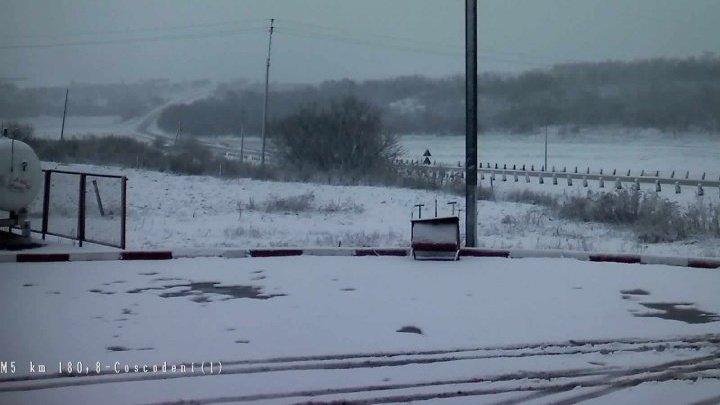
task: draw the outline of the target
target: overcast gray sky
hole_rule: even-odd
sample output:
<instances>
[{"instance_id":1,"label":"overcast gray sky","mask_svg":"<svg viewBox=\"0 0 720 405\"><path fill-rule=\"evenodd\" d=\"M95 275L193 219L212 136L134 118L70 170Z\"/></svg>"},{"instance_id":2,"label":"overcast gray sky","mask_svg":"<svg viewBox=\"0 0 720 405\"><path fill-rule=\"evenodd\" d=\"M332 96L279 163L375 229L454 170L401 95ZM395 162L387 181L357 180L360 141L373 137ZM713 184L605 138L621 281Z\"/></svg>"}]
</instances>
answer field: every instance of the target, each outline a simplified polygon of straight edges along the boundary
<instances>
[{"instance_id":1,"label":"overcast gray sky","mask_svg":"<svg viewBox=\"0 0 720 405\"><path fill-rule=\"evenodd\" d=\"M275 82L310 82L343 78L362 79L414 74L441 76L464 72L464 0L40 0L0 0L0 77L26 77L24 84L64 85L72 82L126 82L152 78L166 78L174 80L208 79L219 81L241 78L259 82L264 76L269 18L275 18L277 30L273 38L271 80ZM484 71L518 71L569 61L625 60L663 56L684 57L710 52L720 54L720 0L478 0L479 70Z\"/></svg>"}]
</instances>

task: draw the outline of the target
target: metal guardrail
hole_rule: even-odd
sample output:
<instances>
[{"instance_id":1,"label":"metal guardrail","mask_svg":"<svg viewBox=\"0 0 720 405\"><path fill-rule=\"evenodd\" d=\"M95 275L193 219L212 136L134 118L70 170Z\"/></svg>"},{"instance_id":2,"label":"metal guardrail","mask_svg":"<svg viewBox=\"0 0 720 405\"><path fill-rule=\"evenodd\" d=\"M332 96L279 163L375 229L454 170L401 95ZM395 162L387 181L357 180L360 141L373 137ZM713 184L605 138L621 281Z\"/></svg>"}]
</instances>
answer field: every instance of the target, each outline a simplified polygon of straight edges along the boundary
<instances>
[{"instance_id":1,"label":"metal guardrail","mask_svg":"<svg viewBox=\"0 0 720 405\"><path fill-rule=\"evenodd\" d=\"M599 172L591 172L588 167L584 172L575 167L573 171L569 171L565 168L558 170L552 169L548 171L541 167L537 171L533 166L523 165L520 169L516 164L511 169L505 164L501 165L497 164L491 165L487 162L484 168L481 161L478 167L478 172L482 175L504 175L506 179L511 176L515 182L515 176L519 177L534 177L546 179L556 179L557 181L570 179L584 181L602 181L626 183L647 183L676 186L700 186L704 188L713 188L720 187L720 178L716 180L708 179L704 172L700 179L690 177L690 172L686 171L684 177L675 177L675 171L668 177L660 176L660 171L642 171L637 175L632 175L632 171L622 172L615 170L606 173L602 168ZM412 167L421 167L429 170L440 169L449 172L456 172L457 176L463 177L463 167L443 164L422 164L418 162L402 163Z\"/></svg>"},{"instance_id":2,"label":"metal guardrail","mask_svg":"<svg viewBox=\"0 0 720 405\"><path fill-rule=\"evenodd\" d=\"M565 179L570 178L574 180L613 181L624 183L650 183L664 185L674 185L695 186L700 185L703 187L716 187L720 186L720 181L677 178L649 177L645 176L634 176L592 173L588 174L564 172L528 171L505 169L479 169L478 172L486 174L504 174L508 176L512 175L549 178Z\"/></svg>"}]
</instances>

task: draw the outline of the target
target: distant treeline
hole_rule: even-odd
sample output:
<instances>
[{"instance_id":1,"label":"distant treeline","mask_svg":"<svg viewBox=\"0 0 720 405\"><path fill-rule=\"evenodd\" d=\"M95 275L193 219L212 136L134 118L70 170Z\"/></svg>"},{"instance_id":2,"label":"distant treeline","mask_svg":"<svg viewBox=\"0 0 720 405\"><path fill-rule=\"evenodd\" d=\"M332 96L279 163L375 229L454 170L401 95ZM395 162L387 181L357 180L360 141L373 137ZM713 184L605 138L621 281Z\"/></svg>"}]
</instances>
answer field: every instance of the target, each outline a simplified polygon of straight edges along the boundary
<instances>
[{"instance_id":1,"label":"distant treeline","mask_svg":"<svg viewBox=\"0 0 720 405\"><path fill-rule=\"evenodd\" d=\"M129 84L92 84L74 83L69 86L68 108L69 114L79 116L97 116L110 115L119 116L125 119L132 118L143 114L166 101L163 96L190 86L207 85L208 81L201 81L189 83L172 83L167 80L150 80ZM43 115L59 116L63 115L66 87L47 87L27 88L19 87L12 83L0 81L0 117L9 118L19 118Z\"/></svg>"},{"instance_id":2,"label":"distant treeline","mask_svg":"<svg viewBox=\"0 0 720 405\"><path fill-rule=\"evenodd\" d=\"M564 126L568 128L603 126L619 126L679 130L693 129L720 132L720 58L713 55L683 59L655 59L626 62L572 63L515 74L483 74L478 78L480 130L494 130L526 132L548 125ZM418 76L358 82L346 79L313 85L285 86L281 89L271 90L269 116L274 122L297 111L305 104L351 95L370 102L382 110L385 130L392 133L417 133L458 134L464 132L464 77L458 76L437 79ZM159 118L159 127L168 132L175 132L179 126L186 133L204 135L239 133L242 125L248 133L260 133L262 121L263 94L261 89L221 84L214 96L185 105L174 105L164 110Z\"/></svg>"}]
</instances>

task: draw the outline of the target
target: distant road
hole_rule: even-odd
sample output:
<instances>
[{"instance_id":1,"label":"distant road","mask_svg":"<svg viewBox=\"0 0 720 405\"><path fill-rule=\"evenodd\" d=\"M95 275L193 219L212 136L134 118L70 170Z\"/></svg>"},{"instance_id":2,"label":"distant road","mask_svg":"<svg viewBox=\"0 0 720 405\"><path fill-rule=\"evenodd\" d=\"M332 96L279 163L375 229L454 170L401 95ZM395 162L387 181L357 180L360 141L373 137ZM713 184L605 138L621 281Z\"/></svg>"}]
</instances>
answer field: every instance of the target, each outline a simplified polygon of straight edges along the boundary
<instances>
[{"instance_id":1,"label":"distant road","mask_svg":"<svg viewBox=\"0 0 720 405\"><path fill-rule=\"evenodd\" d=\"M133 135L140 137L149 141L153 140L157 137L174 140L176 134L169 134L152 128L163 110L171 105L192 103L197 100L209 97L214 93L214 87L206 87L195 91L186 93L152 109L141 118L135 127ZM198 137L199 142L217 153L233 158L239 158L241 148L239 138L228 139L224 138ZM243 152L244 158L250 161L260 161L261 149L258 137L251 137L247 136L243 145ZM271 159L272 149L268 147L266 155L266 159Z\"/></svg>"}]
</instances>

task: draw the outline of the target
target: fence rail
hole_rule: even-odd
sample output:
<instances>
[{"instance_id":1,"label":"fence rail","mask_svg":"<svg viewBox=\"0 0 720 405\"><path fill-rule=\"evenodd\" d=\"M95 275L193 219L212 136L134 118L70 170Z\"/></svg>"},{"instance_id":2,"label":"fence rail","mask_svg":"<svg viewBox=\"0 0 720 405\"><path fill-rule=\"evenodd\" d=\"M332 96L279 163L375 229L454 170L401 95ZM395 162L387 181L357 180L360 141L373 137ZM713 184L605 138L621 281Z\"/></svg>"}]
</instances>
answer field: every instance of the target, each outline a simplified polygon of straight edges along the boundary
<instances>
[{"instance_id":1,"label":"fence rail","mask_svg":"<svg viewBox=\"0 0 720 405\"><path fill-rule=\"evenodd\" d=\"M586 181L609 182L616 184L614 185L648 183L655 184L657 188L668 185L677 187L684 186L698 187L699 191L708 188L720 188L720 179L708 179L704 172L699 178L691 178L688 170L676 178L674 170L669 176L661 176L660 170L648 171L642 170L633 175L632 170L620 171L615 169L606 172L603 168L593 173L588 166L584 171L576 167L572 170L552 168L546 171L544 167L535 169L534 165L520 165L494 164L486 163L484 168L481 162L478 166L478 172L482 181L488 174L493 180L498 180L495 176L501 176L500 181L512 181L519 182L522 177L527 182L531 176L544 184L546 180L551 180L552 184L557 184L564 180L571 184L571 180ZM397 162L411 175L423 174L453 180L464 178L464 169L459 161L458 166L443 164L424 164L420 161L406 161L402 160Z\"/></svg>"}]
</instances>

